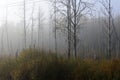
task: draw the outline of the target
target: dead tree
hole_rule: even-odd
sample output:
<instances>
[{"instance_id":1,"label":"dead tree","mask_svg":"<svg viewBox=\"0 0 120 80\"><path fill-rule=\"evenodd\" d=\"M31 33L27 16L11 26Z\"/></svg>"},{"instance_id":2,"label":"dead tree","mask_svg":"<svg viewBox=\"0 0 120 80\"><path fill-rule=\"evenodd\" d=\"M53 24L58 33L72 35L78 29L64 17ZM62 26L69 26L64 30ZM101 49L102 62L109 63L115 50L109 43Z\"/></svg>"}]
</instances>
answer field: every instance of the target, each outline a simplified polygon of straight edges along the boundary
<instances>
[{"instance_id":1,"label":"dead tree","mask_svg":"<svg viewBox=\"0 0 120 80\"><path fill-rule=\"evenodd\" d=\"M61 18L61 17L63 17L62 15L64 15L65 14L65 18L64 19L67 21L67 26L65 25L64 26L66 26L65 28L67 33L66 33L67 34L67 54L70 59L70 56L71 56L71 0L54 0L54 32L55 34L54 35L55 35L55 51L57 53L57 35L56 34L57 34L57 30L62 30L63 28L62 27L58 27L58 26L61 26L62 22L61 22L61 19L63 19L63 18ZM61 8L57 6L61 6L61 5L67 10L65 10L65 13L61 10ZM57 15L55 14L59 13L62 14L62 15L59 15L59 18L57 17ZM60 17L61 19L59 19ZM58 20L57 19L58 19ZM59 20L59 21L58 21Z\"/></svg>"},{"instance_id":2,"label":"dead tree","mask_svg":"<svg viewBox=\"0 0 120 80\"><path fill-rule=\"evenodd\" d=\"M78 0L71 0L72 15L71 18L72 16L71 22L73 26L72 29L73 27L73 39L74 43L73 41L74 45L73 43L74 47L74 50L75 58L77 58L77 52L79 40L78 33L80 30L81 25L80 27L81 23L81 18L83 18L85 16L89 14L91 14L92 8L90 7L94 7L92 6L94 5L86 1L80 0L76 1Z\"/></svg>"},{"instance_id":3,"label":"dead tree","mask_svg":"<svg viewBox=\"0 0 120 80\"><path fill-rule=\"evenodd\" d=\"M24 12L24 48L26 48L26 0L24 0L23 4L24 2L24 10L23 8Z\"/></svg>"},{"instance_id":4,"label":"dead tree","mask_svg":"<svg viewBox=\"0 0 120 80\"><path fill-rule=\"evenodd\" d=\"M55 35L54 33L55 43L55 52L57 55L57 19L56 10L57 12L56 3L58 1L54 0L54 31Z\"/></svg>"},{"instance_id":5,"label":"dead tree","mask_svg":"<svg viewBox=\"0 0 120 80\"><path fill-rule=\"evenodd\" d=\"M40 46L40 30L41 24L41 20L40 15L41 17L40 10L40 6L39 8L38 12L39 10L38 15L38 49Z\"/></svg>"},{"instance_id":6,"label":"dead tree","mask_svg":"<svg viewBox=\"0 0 120 80\"><path fill-rule=\"evenodd\" d=\"M1 37L1 53L3 53L4 49L4 28L2 28Z\"/></svg>"},{"instance_id":7,"label":"dead tree","mask_svg":"<svg viewBox=\"0 0 120 80\"><path fill-rule=\"evenodd\" d=\"M92 12L91 11L92 4L86 1L87 2L80 0L66 0L68 1L64 0L58 0L59 5L60 4L62 4L62 6L64 6L62 9L57 7L57 11L59 11L63 16L64 14L64 18L63 19L67 18L67 30L65 30L69 32L67 32L68 36L67 35L68 39L68 57L70 54L70 50L71 48L69 47L73 47L74 49L74 54L76 58L77 56L77 51L78 45L77 45L79 41L79 37L77 36L80 34L78 34L80 27L81 22L80 22L82 17L83 17L88 14ZM66 10L62 10L65 8L66 6ZM71 46L72 45L74 46Z\"/></svg>"},{"instance_id":8,"label":"dead tree","mask_svg":"<svg viewBox=\"0 0 120 80\"><path fill-rule=\"evenodd\" d=\"M73 1L72 2L73 6L72 4L73 8L73 16L74 14L73 19L73 21L74 25L73 23L74 35L74 49L75 57L77 57L77 30L76 32L77 26L77 1L75 0Z\"/></svg>"},{"instance_id":9,"label":"dead tree","mask_svg":"<svg viewBox=\"0 0 120 80\"><path fill-rule=\"evenodd\" d=\"M108 40L108 57L111 58L112 53L111 55L112 49L112 43L111 45L112 41L111 43L112 38L111 40L112 35L111 31L112 33L111 28L111 0L109 0L109 7L108 11L109 17L108 30L108 37L109 35Z\"/></svg>"},{"instance_id":10,"label":"dead tree","mask_svg":"<svg viewBox=\"0 0 120 80\"><path fill-rule=\"evenodd\" d=\"M9 46L9 41L8 28L8 23L7 19L8 15L8 7L6 7L6 20L5 24L6 28L5 26L6 30L6 33L7 41L8 53L10 49Z\"/></svg>"},{"instance_id":11,"label":"dead tree","mask_svg":"<svg viewBox=\"0 0 120 80\"><path fill-rule=\"evenodd\" d=\"M33 49L33 45L35 44L33 44L34 40L32 39L34 39L33 34L34 36L34 9L35 3L33 3L32 12L32 20L31 33L31 46Z\"/></svg>"},{"instance_id":12,"label":"dead tree","mask_svg":"<svg viewBox=\"0 0 120 80\"><path fill-rule=\"evenodd\" d=\"M44 25L44 15L42 11L41 10L40 6L39 5L38 12L38 48L41 49L39 48L42 47L42 52L44 48L44 38L43 40L44 36L44 29L42 25L43 23ZM41 44L41 45L40 47L40 42Z\"/></svg>"},{"instance_id":13,"label":"dead tree","mask_svg":"<svg viewBox=\"0 0 120 80\"><path fill-rule=\"evenodd\" d=\"M71 53L71 4L70 6L71 2L70 0L67 0L68 4L67 2L67 16L68 20L67 18L68 25L67 23L68 33L68 56L70 59Z\"/></svg>"},{"instance_id":14,"label":"dead tree","mask_svg":"<svg viewBox=\"0 0 120 80\"><path fill-rule=\"evenodd\" d=\"M119 38L115 28L114 21L112 14L112 9L111 0L103 0L101 3L102 5L105 10L104 9L103 14L108 18L104 21L106 25L105 29L106 27L106 31L105 31L107 39L107 58L110 59L112 58L112 53L114 50L116 43L118 40L119 42ZM117 40L117 41L116 41L116 40Z\"/></svg>"}]
</instances>

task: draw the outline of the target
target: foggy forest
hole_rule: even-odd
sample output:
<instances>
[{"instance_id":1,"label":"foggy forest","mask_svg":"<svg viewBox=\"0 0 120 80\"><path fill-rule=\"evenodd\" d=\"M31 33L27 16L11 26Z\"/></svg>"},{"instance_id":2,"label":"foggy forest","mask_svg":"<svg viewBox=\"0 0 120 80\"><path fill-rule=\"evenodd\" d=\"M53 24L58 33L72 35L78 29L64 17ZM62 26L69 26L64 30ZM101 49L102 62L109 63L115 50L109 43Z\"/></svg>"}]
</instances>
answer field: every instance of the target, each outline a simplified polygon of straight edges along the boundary
<instances>
[{"instance_id":1,"label":"foggy forest","mask_svg":"<svg viewBox=\"0 0 120 80\"><path fill-rule=\"evenodd\" d=\"M0 80L120 80L120 22L120 0L1 0L0 3Z\"/></svg>"}]
</instances>

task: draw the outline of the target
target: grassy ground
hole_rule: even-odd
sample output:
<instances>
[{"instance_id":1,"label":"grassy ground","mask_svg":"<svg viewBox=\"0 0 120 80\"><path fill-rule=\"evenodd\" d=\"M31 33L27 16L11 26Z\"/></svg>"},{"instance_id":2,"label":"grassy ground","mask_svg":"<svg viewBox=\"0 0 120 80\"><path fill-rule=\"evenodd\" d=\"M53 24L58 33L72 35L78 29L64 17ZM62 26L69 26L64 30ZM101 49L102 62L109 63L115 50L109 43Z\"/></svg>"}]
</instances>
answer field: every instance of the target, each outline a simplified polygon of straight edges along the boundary
<instances>
[{"instance_id":1,"label":"grassy ground","mask_svg":"<svg viewBox=\"0 0 120 80\"><path fill-rule=\"evenodd\" d=\"M46 54L48 53L37 51L39 50L28 49L30 50L26 50L22 52L21 52L18 58L10 59L12 58L5 58L0 60L0 80L120 80L120 60L108 60L110 61L104 60L98 61L92 60L88 59L90 60L72 59L74 58L69 59L63 56L59 56L59 57L52 53Z\"/></svg>"}]
</instances>

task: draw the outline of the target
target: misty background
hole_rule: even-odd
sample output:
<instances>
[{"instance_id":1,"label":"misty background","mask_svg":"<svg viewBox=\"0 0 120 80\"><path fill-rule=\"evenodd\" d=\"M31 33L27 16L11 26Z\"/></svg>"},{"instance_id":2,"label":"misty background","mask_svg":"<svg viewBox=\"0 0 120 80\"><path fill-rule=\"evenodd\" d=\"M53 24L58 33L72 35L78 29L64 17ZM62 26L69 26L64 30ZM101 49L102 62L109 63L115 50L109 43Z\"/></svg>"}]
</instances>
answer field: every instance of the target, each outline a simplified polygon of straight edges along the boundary
<instances>
[{"instance_id":1,"label":"misty background","mask_svg":"<svg viewBox=\"0 0 120 80\"><path fill-rule=\"evenodd\" d=\"M26 24L26 48L34 47L43 50L47 51L51 51L55 52L55 48L54 29L54 22L53 16L54 12L52 4L50 0L26 0L26 9L25 7L26 12L25 14L26 16L26 20L25 18ZM9 55L14 55L17 53L18 53L24 49L24 4L24 0L3 0L5 1L0 1L0 54L4 56L4 55L8 54ZM93 10L91 13L91 15L87 15L82 18L81 21L82 24L80 25L79 34L79 40L77 48L77 50L79 53L80 57L92 57L105 55L107 54L104 54L106 51L106 47L105 43L106 39L104 33L104 27L106 16L104 16L102 12L103 8L98 0L88 0L89 2L94 4L93 9ZM65 17L63 17L61 18L62 15L58 13L57 16L57 22L62 24L57 24L58 27L57 32L57 51L60 53L67 55L68 54L64 54L67 52L67 43L66 32L62 29L60 29L64 26L66 26L65 21L66 21ZM112 0L112 12L115 25L116 31L119 37L120 37L120 12L120 4L119 6L120 1L118 0ZM119 55L120 57L119 50L118 48L116 51L117 56ZM39 26L39 18L40 20L40 31L38 34ZM114 53L113 56L116 56ZM33 33L31 32L33 29ZM98 50L98 53L95 53L97 52ZM99 54L99 53L103 53L101 54ZM38 36L39 33L39 38ZM39 39L39 43L38 41Z\"/></svg>"}]
</instances>

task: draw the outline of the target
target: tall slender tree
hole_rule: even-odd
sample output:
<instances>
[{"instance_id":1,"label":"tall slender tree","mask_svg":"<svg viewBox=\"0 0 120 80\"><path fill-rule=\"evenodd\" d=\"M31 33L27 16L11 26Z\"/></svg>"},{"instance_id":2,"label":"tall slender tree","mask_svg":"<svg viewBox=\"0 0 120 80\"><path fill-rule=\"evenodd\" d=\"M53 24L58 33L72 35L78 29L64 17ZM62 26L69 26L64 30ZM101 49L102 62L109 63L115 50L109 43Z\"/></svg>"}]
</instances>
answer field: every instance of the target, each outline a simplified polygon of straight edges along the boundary
<instances>
[{"instance_id":1,"label":"tall slender tree","mask_svg":"<svg viewBox=\"0 0 120 80\"><path fill-rule=\"evenodd\" d=\"M79 36L78 31L81 31L77 29L80 29L80 26L81 22L80 22L82 18L83 17L88 14L92 12L91 11L92 4L86 1L80 0L58 0L58 3L59 5L62 4L63 8L59 7L57 7L57 11L59 11L63 16L64 14L64 18L62 18L67 20L67 24L66 22L67 26L67 30L65 30L69 32L67 32L68 36L67 35L68 43L68 56L70 56L70 51L71 47L75 48L74 49L74 53L75 55L73 56L77 57L77 51L78 45L77 45L79 41L79 39L78 34ZM65 9L66 6L66 11ZM71 46L72 44L73 46Z\"/></svg>"},{"instance_id":2,"label":"tall slender tree","mask_svg":"<svg viewBox=\"0 0 120 80\"><path fill-rule=\"evenodd\" d=\"M6 33L7 41L8 53L10 49L9 46L10 48L9 44L9 40L8 29L8 20L7 22L8 14L8 7L6 7L6 20L5 24L6 28L5 26L6 30Z\"/></svg>"},{"instance_id":3,"label":"tall slender tree","mask_svg":"<svg viewBox=\"0 0 120 80\"><path fill-rule=\"evenodd\" d=\"M77 57L77 34L76 29L77 31L77 1L75 0L73 2L72 0L73 8L73 16L74 14L73 18L74 22L73 20L74 24L73 25L74 31L74 49L75 57Z\"/></svg>"},{"instance_id":4,"label":"tall slender tree","mask_svg":"<svg viewBox=\"0 0 120 80\"><path fill-rule=\"evenodd\" d=\"M1 37L1 53L3 53L4 49L4 28L2 28Z\"/></svg>"},{"instance_id":5,"label":"tall slender tree","mask_svg":"<svg viewBox=\"0 0 120 80\"><path fill-rule=\"evenodd\" d=\"M78 31L81 31L78 29L82 29L80 28L81 26L80 27L81 24L81 19L85 16L89 14L91 14L92 10L92 9L90 8L94 6L90 3L86 1L80 0L71 0L72 14L71 18L72 16L71 22L73 26L72 29L73 27L73 40L74 50L75 58L77 58L77 54L78 46L79 42Z\"/></svg>"},{"instance_id":6,"label":"tall slender tree","mask_svg":"<svg viewBox=\"0 0 120 80\"><path fill-rule=\"evenodd\" d=\"M107 18L105 21L106 26L105 27L107 31L106 30L107 44L107 58L110 59L112 58L112 54L114 50L115 52L115 49L114 49L116 45L119 40L118 33L117 35L116 29L114 24L114 20L112 14L112 9L111 0L103 0L101 3L104 9L103 13Z\"/></svg>"},{"instance_id":7,"label":"tall slender tree","mask_svg":"<svg viewBox=\"0 0 120 80\"><path fill-rule=\"evenodd\" d=\"M23 1L24 5L23 4L24 8L24 10L23 8L24 12L24 48L26 48L26 0Z\"/></svg>"},{"instance_id":8,"label":"tall slender tree","mask_svg":"<svg viewBox=\"0 0 120 80\"><path fill-rule=\"evenodd\" d=\"M67 5L67 19L68 17L67 22L68 22L67 24L68 26L67 25L68 33L68 56L70 59L71 53L71 4L70 6L71 2L70 0L67 0L68 4Z\"/></svg>"},{"instance_id":9,"label":"tall slender tree","mask_svg":"<svg viewBox=\"0 0 120 80\"><path fill-rule=\"evenodd\" d=\"M109 0L109 7L108 11L109 17L108 30L108 36L109 34L108 41L108 57L110 58L112 54L111 55L112 48L112 44L111 39L112 41L111 36L112 38L111 34L112 30L111 32L111 0Z\"/></svg>"},{"instance_id":10,"label":"tall slender tree","mask_svg":"<svg viewBox=\"0 0 120 80\"><path fill-rule=\"evenodd\" d=\"M39 10L38 15L38 47L40 47L40 33L41 23L41 19L40 15L41 17L40 10L40 6L39 8L38 12Z\"/></svg>"},{"instance_id":11,"label":"tall slender tree","mask_svg":"<svg viewBox=\"0 0 120 80\"><path fill-rule=\"evenodd\" d=\"M58 1L54 0L54 31L55 35L54 33L55 43L55 52L57 55L57 6L56 8L57 4L57 2Z\"/></svg>"},{"instance_id":12,"label":"tall slender tree","mask_svg":"<svg viewBox=\"0 0 120 80\"><path fill-rule=\"evenodd\" d=\"M34 34L34 9L35 3L33 3L32 12L32 20L31 33L31 45L33 48L34 44L34 36L33 38Z\"/></svg>"}]
</instances>

